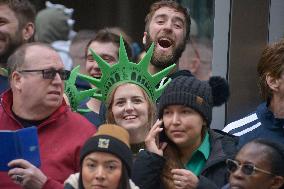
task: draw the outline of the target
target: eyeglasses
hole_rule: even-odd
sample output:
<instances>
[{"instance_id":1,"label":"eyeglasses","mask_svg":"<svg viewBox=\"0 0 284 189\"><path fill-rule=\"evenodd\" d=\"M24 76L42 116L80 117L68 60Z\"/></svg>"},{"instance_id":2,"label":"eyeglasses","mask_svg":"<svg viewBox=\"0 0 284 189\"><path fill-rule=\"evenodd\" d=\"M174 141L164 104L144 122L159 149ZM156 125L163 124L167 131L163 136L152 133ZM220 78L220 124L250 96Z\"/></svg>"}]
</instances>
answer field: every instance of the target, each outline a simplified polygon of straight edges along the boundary
<instances>
[{"instance_id":1,"label":"eyeglasses","mask_svg":"<svg viewBox=\"0 0 284 189\"><path fill-rule=\"evenodd\" d=\"M66 70L61 70L49 69L45 69L43 70L19 70L18 72L22 73L23 72L41 72L43 77L43 79L54 79L56 75L57 72L62 80L66 80L69 79L70 75L70 71Z\"/></svg>"},{"instance_id":2,"label":"eyeglasses","mask_svg":"<svg viewBox=\"0 0 284 189\"><path fill-rule=\"evenodd\" d=\"M272 175L274 175L274 174L268 171L258 168L253 164L252 163L248 163L240 164L240 163L236 161L231 159L228 159L226 160L227 168L229 171L229 172L233 173L234 172L240 168L241 168L242 173L243 173L248 176L250 176L254 174L256 170L257 171L267 174Z\"/></svg>"}]
</instances>

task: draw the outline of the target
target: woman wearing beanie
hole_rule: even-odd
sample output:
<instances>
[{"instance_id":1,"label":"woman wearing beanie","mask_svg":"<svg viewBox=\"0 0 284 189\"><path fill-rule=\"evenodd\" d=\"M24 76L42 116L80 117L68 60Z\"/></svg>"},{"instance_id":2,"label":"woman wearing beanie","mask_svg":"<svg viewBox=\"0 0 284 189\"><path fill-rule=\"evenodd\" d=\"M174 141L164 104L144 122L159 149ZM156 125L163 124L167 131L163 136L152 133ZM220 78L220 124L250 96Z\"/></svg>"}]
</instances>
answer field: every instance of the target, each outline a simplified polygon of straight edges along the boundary
<instances>
[{"instance_id":1,"label":"woman wearing beanie","mask_svg":"<svg viewBox=\"0 0 284 189\"><path fill-rule=\"evenodd\" d=\"M145 141L147 150L144 150L139 153L135 162L133 172L133 180L140 188L147 189L160 189L158 188L172 189L176 188L181 189L200 189L204 188L209 189L218 189L228 182L228 173L226 169L226 159L234 157L237 146L237 139L221 131L217 131L210 129L210 125L212 117L212 108L222 104L228 99L229 93L229 88L225 80L219 77L211 77L209 81L201 81L193 77L181 76L174 79L166 88L162 94L158 106L158 115L160 120L151 129Z\"/></svg>"},{"instance_id":2,"label":"woman wearing beanie","mask_svg":"<svg viewBox=\"0 0 284 189\"><path fill-rule=\"evenodd\" d=\"M138 189L129 178L130 178L132 166L132 154L130 149L129 140L129 136L128 131L118 125L105 124L100 126L98 132L85 143L81 150L80 158L80 162L81 168L80 173L76 175L71 175L65 182L65 189L95 189L99 188L110 189Z\"/></svg>"}]
</instances>

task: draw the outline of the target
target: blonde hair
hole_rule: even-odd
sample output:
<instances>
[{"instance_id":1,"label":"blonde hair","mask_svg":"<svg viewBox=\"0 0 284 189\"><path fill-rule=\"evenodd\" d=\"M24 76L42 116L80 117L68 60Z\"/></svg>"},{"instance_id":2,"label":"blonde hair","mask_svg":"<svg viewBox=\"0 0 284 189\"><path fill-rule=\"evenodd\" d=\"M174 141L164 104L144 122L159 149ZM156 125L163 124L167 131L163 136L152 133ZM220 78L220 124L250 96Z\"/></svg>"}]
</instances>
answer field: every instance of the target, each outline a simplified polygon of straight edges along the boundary
<instances>
[{"instance_id":1,"label":"blonde hair","mask_svg":"<svg viewBox=\"0 0 284 189\"><path fill-rule=\"evenodd\" d=\"M112 109L113 102L114 100L114 96L116 91L118 87L128 84L133 84L131 83L123 83L121 84L116 86L110 93L107 98L106 103L107 109L106 118L106 122L112 124L116 124L113 114ZM156 105L152 102L150 98L147 94L140 86L136 85L142 92L145 99L146 99L148 106L148 119L147 130L150 130L151 126L154 124L156 117Z\"/></svg>"}]
</instances>

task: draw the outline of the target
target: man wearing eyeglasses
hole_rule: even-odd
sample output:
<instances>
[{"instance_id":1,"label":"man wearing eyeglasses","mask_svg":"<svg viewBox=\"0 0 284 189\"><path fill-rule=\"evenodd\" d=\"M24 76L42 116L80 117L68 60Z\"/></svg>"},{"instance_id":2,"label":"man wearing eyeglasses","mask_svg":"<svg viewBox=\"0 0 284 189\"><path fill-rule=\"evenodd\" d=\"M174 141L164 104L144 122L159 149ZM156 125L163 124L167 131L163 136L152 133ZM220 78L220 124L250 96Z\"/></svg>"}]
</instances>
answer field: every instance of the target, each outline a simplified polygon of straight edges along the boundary
<instances>
[{"instance_id":1,"label":"man wearing eyeglasses","mask_svg":"<svg viewBox=\"0 0 284 189\"><path fill-rule=\"evenodd\" d=\"M79 171L79 155L80 149L86 139L93 135L96 131L95 127L82 116L71 111L69 106L67 106L63 98L64 84L64 80L68 79L70 72L64 69L64 66L58 54L52 48L47 45L39 43L30 43L22 46L8 59L9 79L11 89L2 94L0 104L0 130L16 130L32 126L36 126L38 131L41 165L39 169L27 161L22 159L17 159L12 161L7 165L12 168L7 172L0 172L0 188L5 188L14 189L21 188L44 189L51 189L63 188L62 182L71 174Z\"/></svg>"}]
</instances>

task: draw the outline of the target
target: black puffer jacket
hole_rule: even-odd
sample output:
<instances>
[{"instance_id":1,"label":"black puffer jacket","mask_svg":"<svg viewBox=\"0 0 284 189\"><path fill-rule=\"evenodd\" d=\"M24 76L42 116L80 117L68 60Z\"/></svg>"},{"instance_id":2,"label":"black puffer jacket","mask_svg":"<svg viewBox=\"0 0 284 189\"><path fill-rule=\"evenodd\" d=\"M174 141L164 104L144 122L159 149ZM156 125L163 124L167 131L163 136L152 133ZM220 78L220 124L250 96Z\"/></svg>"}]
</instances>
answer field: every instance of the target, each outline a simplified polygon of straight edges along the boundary
<instances>
[{"instance_id":1,"label":"black puffer jacket","mask_svg":"<svg viewBox=\"0 0 284 189\"><path fill-rule=\"evenodd\" d=\"M199 177L199 181L197 189L219 189L228 182L228 172L226 168L225 160L228 158L233 158L237 152L237 148L238 138L218 130L209 130L210 142L211 149L209 157ZM166 160L162 157L156 154L143 150L138 155L133 168L133 174L132 179L136 185L144 189L164 189L160 177L164 165Z\"/></svg>"}]
</instances>

